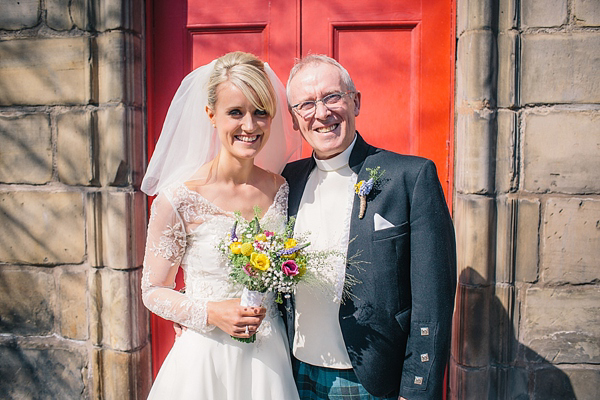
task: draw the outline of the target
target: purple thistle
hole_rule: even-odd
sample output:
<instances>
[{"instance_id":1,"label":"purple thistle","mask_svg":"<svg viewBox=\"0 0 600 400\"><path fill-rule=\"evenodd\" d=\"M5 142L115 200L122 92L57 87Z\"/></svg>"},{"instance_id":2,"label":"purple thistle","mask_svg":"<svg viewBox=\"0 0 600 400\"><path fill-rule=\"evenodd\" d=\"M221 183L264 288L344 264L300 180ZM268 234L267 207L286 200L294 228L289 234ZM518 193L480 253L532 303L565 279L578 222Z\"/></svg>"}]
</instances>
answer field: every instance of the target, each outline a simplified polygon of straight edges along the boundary
<instances>
[{"instance_id":1,"label":"purple thistle","mask_svg":"<svg viewBox=\"0 0 600 400\"><path fill-rule=\"evenodd\" d=\"M296 246L287 249L283 249L277 252L278 257L279 256L290 255L296 252L305 248L311 244L309 243L311 242Z\"/></svg>"},{"instance_id":2,"label":"purple thistle","mask_svg":"<svg viewBox=\"0 0 600 400\"><path fill-rule=\"evenodd\" d=\"M239 222L235 221L231 231L231 241L235 241L234 242L238 240L238 238L236 234L236 228L238 223Z\"/></svg>"},{"instance_id":3,"label":"purple thistle","mask_svg":"<svg viewBox=\"0 0 600 400\"><path fill-rule=\"evenodd\" d=\"M369 194L372 189L374 185L374 180L375 179L371 178L370 179L361 185L359 192L359 196L365 196Z\"/></svg>"}]
</instances>

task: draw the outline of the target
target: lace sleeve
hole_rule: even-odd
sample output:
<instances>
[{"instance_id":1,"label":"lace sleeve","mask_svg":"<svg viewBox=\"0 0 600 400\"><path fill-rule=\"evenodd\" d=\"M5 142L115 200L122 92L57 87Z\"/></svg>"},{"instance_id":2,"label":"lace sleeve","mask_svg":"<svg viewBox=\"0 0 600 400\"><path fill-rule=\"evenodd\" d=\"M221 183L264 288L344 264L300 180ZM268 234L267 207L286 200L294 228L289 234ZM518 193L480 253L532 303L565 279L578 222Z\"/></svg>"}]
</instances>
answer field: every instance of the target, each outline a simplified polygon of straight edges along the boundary
<instances>
[{"instance_id":1,"label":"lace sleeve","mask_svg":"<svg viewBox=\"0 0 600 400\"><path fill-rule=\"evenodd\" d=\"M142 283L142 298L145 305L150 311L163 318L171 320L196 331L205 332L214 329L214 326L207 326L206 300L191 300L186 295L174 290L175 286L175 277L186 249L187 243L185 225L179 214L167 197L161 193L153 202L149 226L143 266Z\"/></svg>"}]
</instances>

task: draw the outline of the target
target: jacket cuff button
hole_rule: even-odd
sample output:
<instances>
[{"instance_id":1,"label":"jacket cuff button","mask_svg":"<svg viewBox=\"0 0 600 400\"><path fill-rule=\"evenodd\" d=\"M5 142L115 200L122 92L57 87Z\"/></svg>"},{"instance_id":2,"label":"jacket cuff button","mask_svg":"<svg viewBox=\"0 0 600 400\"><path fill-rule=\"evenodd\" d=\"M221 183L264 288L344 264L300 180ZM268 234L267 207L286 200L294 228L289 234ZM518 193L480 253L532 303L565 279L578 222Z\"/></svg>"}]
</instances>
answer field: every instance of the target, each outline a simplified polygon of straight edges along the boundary
<instances>
[{"instance_id":1,"label":"jacket cuff button","mask_svg":"<svg viewBox=\"0 0 600 400\"><path fill-rule=\"evenodd\" d=\"M429 357L428 353L425 353L420 355L421 361L421 362L425 362L429 361Z\"/></svg>"},{"instance_id":2,"label":"jacket cuff button","mask_svg":"<svg viewBox=\"0 0 600 400\"><path fill-rule=\"evenodd\" d=\"M417 376L415 376L414 383L414 384L418 385L422 385L423 383L423 377Z\"/></svg>"},{"instance_id":3,"label":"jacket cuff button","mask_svg":"<svg viewBox=\"0 0 600 400\"><path fill-rule=\"evenodd\" d=\"M428 336L429 334L429 328L427 327L422 327L420 328L421 336Z\"/></svg>"}]
</instances>

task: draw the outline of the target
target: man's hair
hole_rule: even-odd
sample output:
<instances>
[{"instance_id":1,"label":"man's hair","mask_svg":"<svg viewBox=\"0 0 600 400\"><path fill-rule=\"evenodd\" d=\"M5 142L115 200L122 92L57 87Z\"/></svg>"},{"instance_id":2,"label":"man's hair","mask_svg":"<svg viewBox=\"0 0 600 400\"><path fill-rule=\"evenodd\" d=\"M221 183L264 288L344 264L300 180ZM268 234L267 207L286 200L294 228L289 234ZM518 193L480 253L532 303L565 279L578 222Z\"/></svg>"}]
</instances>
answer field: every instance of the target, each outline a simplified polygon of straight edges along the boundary
<instances>
[{"instance_id":1,"label":"man's hair","mask_svg":"<svg viewBox=\"0 0 600 400\"><path fill-rule=\"evenodd\" d=\"M347 91L355 92L356 90L354 83L348 72L339 62L332 58L321 54L310 54L301 59L296 59L295 66L291 69L286 87L286 95L288 102L288 106L291 106L290 101L290 84L295 75L307 66L322 64L329 64L335 66L339 70L342 81L346 87Z\"/></svg>"}]
</instances>

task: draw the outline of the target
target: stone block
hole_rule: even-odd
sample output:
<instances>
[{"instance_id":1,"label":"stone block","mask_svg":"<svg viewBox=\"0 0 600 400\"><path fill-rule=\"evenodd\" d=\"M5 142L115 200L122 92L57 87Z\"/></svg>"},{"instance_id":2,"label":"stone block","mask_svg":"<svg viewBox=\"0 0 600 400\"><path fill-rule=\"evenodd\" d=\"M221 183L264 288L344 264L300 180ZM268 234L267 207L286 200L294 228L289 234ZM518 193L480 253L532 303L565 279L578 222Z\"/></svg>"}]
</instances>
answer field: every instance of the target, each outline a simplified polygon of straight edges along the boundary
<instances>
[{"instance_id":1,"label":"stone block","mask_svg":"<svg viewBox=\"0 0 600 400\"><path fill-rule=\"evenodd\" d=\"M515 244L515 280L521 282L533 282L537 281L539 274L538 263L539 265L539 254L540 210L540 202L536 199L519 199L518 203L516 235Z\"/></svg>"},{"instance_id":2,"label":"stone block","mask_svg":"<svg viewBox=\"0 0 600 400\"><path fill-rule=\"evenodd\" d=\"M2 1L2 11L0 14L0 29L5 30L17 30L34 27L40 22L41 13L40 0L22 0L18 1Z\"/></svg>"},{"instance_id":3,"label":"stone block","mask_svg":"<svg viewBox=\"0 0 600 400\"><path fill-rule=\"evenodd\" d=\"M491 298L489 311L491 328L490 331L490 346L492 359L495 365L499 364L506 365L512 364L516 358L518 346L518 341L516 336L518 320L515 319L515 309L517 306L515 298L515 286L507 284L497 284L495 287L495 296Z\"/></svg>"},{"instance_id":4,"label":"stone block","mask_svg":"<svg viewBox=\"0 0 600 400\"><path fill-rule=\"evenodd\" d=\"M462 35L465 31L476 30L483 30L488 29L492 26L494 15L493 2L476 0L461 0L457 2L457 36Z\"/></svg>"},{"instance_id":5,"label":"stone block","mask_svg":"<svg viewBox=\"0 0 600 400\"><path fill-rule=\"evenodd\" d=\"M493 287L489 286L478 287L459 284L457 288L457 292L455 312L453 319L452 342L452 357L460 364L464 366L481 368L487 366L490 361L492 355L490 345L490 307L493 296Z\"/></svg>"},{"instance_id":6,"label":"stone block","mask_svg":"<svg viewBox=\"0 0 600 400\"><path fill-rule=\"evenodd\" d=\"M494 270L495 250L494 246L495 228L495 205L493 199L481 196L467 196L456 194L455 199L454 217L457 243L457 264L460 282L464 284L479 285L491 285L494 281Z\"/></svg>"},{"instance_id":7,"label":"stone block","mask_svg":"<svg viewBox=\"0 0 600 400\"><path fill-rule=\"evenodd\" d=\"M59 179L62 182L69 185L90 185L94 179L94 170L93 138L95 127L95 120L94 116L91 112L83 110L76 110L57 116L57 167Z\"/></svg>"},{"instance_id":8,"label":"stone block","mask_svg":"<svg viewBox=\"0 0 600 400\"><path fill-rule=\"evenodd\" d=\"M62 37L46 39L19 39L0 41L0 92L0 106L15 105L26 105L87 104L90 99L90 81L89 44L87 38L79 37Z\"/></svg>"},{"instance_id":9,"label":"stone block","mask_svg":"<svg viewBox=\"0 0 600 400\"><path fill-rule=\"evenodd\" d=\"M523 28L538 27L557 27L566 24L568 20L568 0L545 0L543 1L524 1L520 2L521 8L521 23Z\"/></svg>"},{"instance_id":10,"label":"stone block","mask_svg":"<svg viewBox=\"0 0 600 400\"><path fill-rule=\"evenodd\" d=\"M533 362L568 363L588 363L599 364L600 357L600 286L572 286L555 288L532 288L527 290L522 325L521 342L527 347L525 356L527 361Z\"/></svg>"},{"instance_id":11,"label":"stone block","mask_svg":"<svg viewBox=\"0 0 600 400\"><path fill-rule=\"evenodd\" d=\"M126 269L137 268L142 265L145 245L147 217L145 195L141 192L97 192L89 194L87 198L88 224L89 259L92 266L99 267L110 267L116 269Z\"/></svg>"},{"instance_id":12,"label":"stone block","mask_svg":"<svg viewBox=\"0 0 600 400\"><path fill-rule=\"evenodd\" d=\"M514 283L514 276L515 260L514 253L516 245L517 207L517 198L502 196L497 198L496 211L496 222L497 226L496 241L496 261L495 282L511 284Z\"/></svg>"},{"instance_id":13,"label":"stone block","mask_svg":"<svg viewBox=\"0 0 600 400\"><path fill-rule=\"evenodd\" d=\"M46 20L49 27L55 30L63 31L72 29L74 27L84 30L89 29L89 22L88 15L91 15L87 5L91 3L83 0L46 0L45 5L47 12Z\"/></svg>"},{"instance_id":14,"label":"stone block","mask_svg":"<svg viewBox=\"0 0 600 400\"><path fill-rule=\"evenodd\" d=\"M600 181L597 177L600 169L600 158L597 153L600 146L600 112L564 112L528 113L524 116L523 151L523 186L525 190L533 192L600 193Z\"/></svg>"},{"instance_id":15,"label":"stone block","mask_svg":"<svg viewBox=\"0 0 600 400\"><path fill-rule=\"evenodd\" d=\"M48 114L25 114L17 116L6 117L0 116L0 161L0 182L7 183L20 183L43 184L49 182L52 178L52 150L50 120Z\"/></svg>"},{"instance_id":16,"label":"stone block","mask_svg":"<svg viewBox=\"0 0 600 400\"><path fill-rule=\"evenodd\" d=\"M54 312L55 306L55 283L51 270L44 268L30 268L10 269L4 266L0 271L0 332L18 335L48 335L53 333L55 316Z\"/></svg>"},{"instance_id":17,"label":"stone block","mask_svg":"<svg viewBox=\"0 0 600 400\"><path fill-rule=\"evenodd\" d=\"M92 304L92 317L91 325L93 343L118 351L129 351L139 348L147 343L148 325L148 313L141 301L141 269L130 271L118 271L105 268L94 272L90 278L90 292Z\"/></svg>"},{"instance_id":18,"label":"stone block","mask_svg":"<svg viewBox=\"0 0 600 400\"><path fill-rule=\"evenodd\" d=\"M552 198L547 200L544 216L541 250L542 268L541 274L543 282L551 282L588 283L598 279L600 275L600 265L598 261L600 257L600 200L596 200L581 198Z\"/></svg>"},{"instance_id":19,"label":"stone block","mask_svg":"<svg viewBox=\"0 0 600 400\"><path fill-rule=\"evenodd\" d=\"M101 186L126 186L140 182L143 177L145 161L143 124L141 111L121 106L109 107L98 110L97 114L98 120L99 171L99 178Z\"/></svg>"},{"instance_id":20,"label":"stone block","mask_svg":"<svg viewBox=\"0 0 600 400\"><path fill-rule=\"evenodd\" d=\"M495 107L496 91L496 75L497 51L495 35L490 31L477 31L473 32L467 32L460 37L458 42L457 57L456 82L457 93L456 97L459 109L468 105L475 108L481 108L485 106L491 107Z\"/></svg>"},{"instance_id":21,"label":"stone block","mask_svg":"<svg viewBox=\"0 0 600 400\"><path fill-rule=\"evenodd\" d=\"M518 169L517 145L519 132L518 115L516 112L509 110L498 110L497 116L496 154L495 157L496 164L495 169L495 184L497 193L506 193L516 190L518 183L518 177L517 173Z\"/></svg>"},{"instance_id":22,"label":"stone block","mask_svg":"<svg viewBox=\"0 0 600 400\"><path fill-rule=\"evenodd\" d=\"M574 0L573 5L573 12L574 16L575 24L581 26L600 26L600 3L596 0Z\"/></svg>"},{"instance_id":23,"label":"stone block","mask_svg":"<svg viewBox=\"0 0 600 400\"><path fill-rule=\"evenodd\" d=\"M592 32L578 32L576 33L546 33L526 34L522 35L521 68L521 79L520 96L522 105L545 103L600 103L600 74L597 74L597 67L600 63L600 34Z\"/></svg>"},{"instance_id":24,"label":"stone block","mask_svg":"<svg viewBox=\"0 0 600 400\"><path fill-rule=\"evenodd\" d=\"M143 399L147 398L152 382L151 373L151 355L150 346L148 345L133 352L121 352L104 349L94 349L93 362L98 372L94 377L94 381L93 398L118 399Z\"/></svg>"},{"instance_id":25,"label":"stone block","mask_svg":"<svg viewBox=\"0 0 600 400\"><path fill-rule=\"evenodd\" d=\"M112 31L98 36L96 40L96 47L98 62L98 74L97 78L99 103L124 103L128 105L141 105L143 101L143 87L144 83L142 65L142 56L143 44L140 38L121 31Z\"/></svg>"},{"instance_id":26,"label":"stone block","mask_svg":"<svg viewBox=\"0 0 600 400\"><path fill-rule=\"evenodd\" d=\"M87 284L88 280L86 271L64 271L59 278L59 298L60 332L62 336L69 339L84 340L88 339L88 329Z\"/></svg>"},{"instance_id":27,"label":"stone block","mask_svg":"<svg viewBox=\"0 0 600 400\"><path fill-rule=\"evenodd\" d=\"M519 71L517 66L519 54L519 34L515 31L509 31L504 33L499 33L497 38L498 46L498 84L497 102L499 107L509 108L518 106L518 77Z\"/></svg>"},{"instance_id":28,"label":"stone block","mask_svg":"<svg viewBox=\"0 0 600 400\"><path fill-rule=\"evenodd\" d=\"M519 5L519 0L503 0L498 2L498 27L499 31L507 31L513 29L517 29L519 20L519 11L518 13Z\"/></svg>"},{"instance_id":29,"label":"stone block","mask_svg":"<svg viewBox=\"0 0 600 400\"><path fill-rule=\"evenodd\" d=\"M536 368L533 374L534 378L533 380L534 384L532 396L533 400L545 400L549 399L566 400L581 400L586 397L576 397L574 387L570 379L569 375L559 368L548 364L543 364L543 366ZM589 397L589 399L595 399L598 397Z\"/></svg>"},{"instance_id":30,"label":"stone block","mask_svg":"<svg viewBox=\"0 0 600 400\"><path fill-rule=\"evenodd\" d=\"M471 368L462 366L451 360L449 368L449 388L448 399L461 400L488 399L488 395L490 382L489 371L488 367L482 368Z\"/></svg>"},{"instance_id":31,"label":"stone block","mask_svg":"<svg viewBox=\"0 0 600 400\"><path fill-rule=\"evenodd\" d=\"M77 347L65 348L49 345L42 348L26 348L12 344L5 344L0 346L0 383L0 398L7 399L37 399L42 400L65 399L77 399L86 398L86 378L87 368L86 349Z\"/></svg>"},{"instance_id":32,"label":"stone block","mask_svg":"<svg viewBox=\"0 0 600 400\"><path fill-rule=\"evenodd\" d=\"M495 180L495 170L493 160L496 153L496 113L487 108L480 109L466 108L461 108L458 112L456 126L456 159L460 161L455 166L455 190L462 193L473 193L482 194L494 192Z\"/></svg>"},{"instance_id":33,"label":"stone block","mask_svg":"<svg viewBox=\"0 0 600 400\"><path fill-rule=\"evenodd\" d=\"M0 192L0 199L0 252L0 261L8 263L48 264L61 263L79 263L83 262L85 251L84 220L83 211L83 199L81 193L63 192L27 191L18 192Z\"/></svg>"},{"instance_id":34,"label":"stone block","mask_svg":"<svg viewBox=\"0 0 600 400\"><path fill-rule=\"evenodd\" d=\"M94 3L95 7L96 22L95 25L96 30L101 31L114 30L119 29L133 31L138 33L142 33L144 10L144 2L139 0L123 2L122 0L107 0L100 2Z\"/></svg>"},{"instance_id":35,"label":"stone block","mask_svg":"<svg viewBox=\"0 0 600 400\"><path fill-rule=\"evenodd\" d=\"M520 368L512 366L508 367L500 366L490 367L490 386L489 395L485 397L481 397L481 399L500 399L521 400L531 400L528 394L529 388L529 371L524 368ZM472 399L480 399L479 397L472 397Z\"/></svg>"},{"instance_id":36,"label":"stone block","mask_svg":"<svg viewBox=\"0 0 600 400\"><path fill-rule=\"evenodd\" d=\"M597 365L585 365L583 366L565 366L561 368L568 377L573 387L575 398L579 400L596 400L598 396L598 389L600 386L600 367Z\"/></svg>"}]
</instances>

